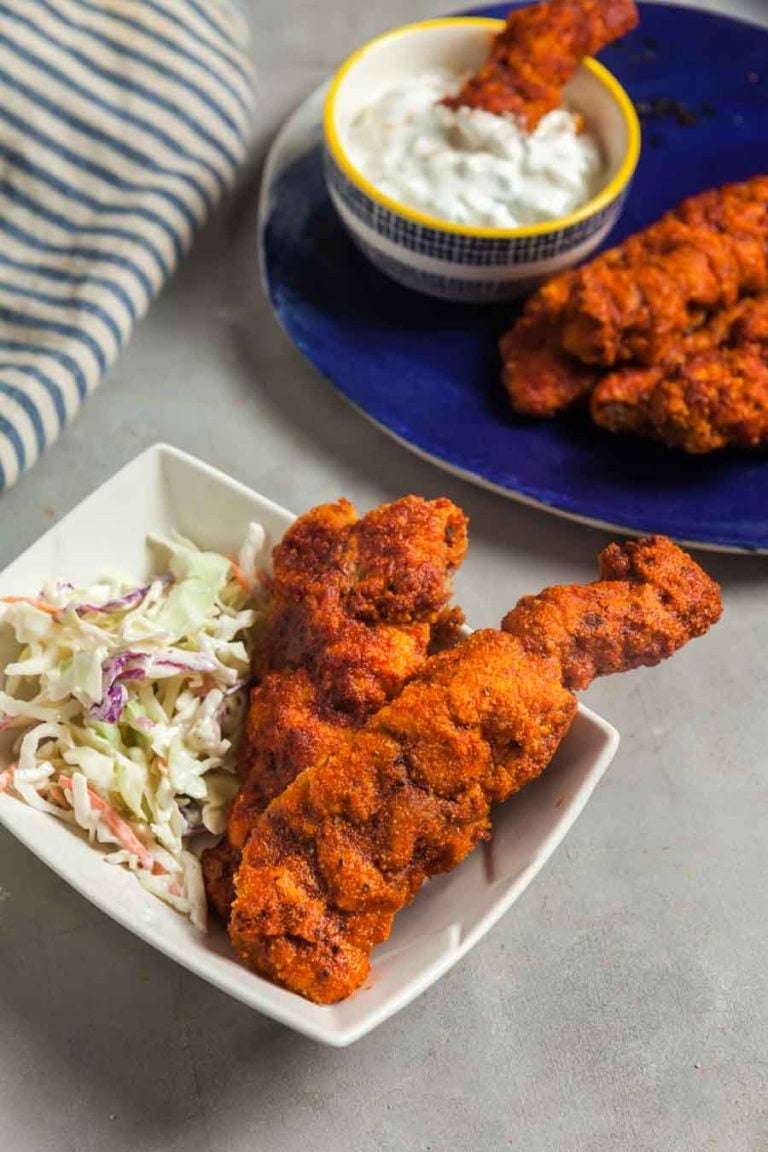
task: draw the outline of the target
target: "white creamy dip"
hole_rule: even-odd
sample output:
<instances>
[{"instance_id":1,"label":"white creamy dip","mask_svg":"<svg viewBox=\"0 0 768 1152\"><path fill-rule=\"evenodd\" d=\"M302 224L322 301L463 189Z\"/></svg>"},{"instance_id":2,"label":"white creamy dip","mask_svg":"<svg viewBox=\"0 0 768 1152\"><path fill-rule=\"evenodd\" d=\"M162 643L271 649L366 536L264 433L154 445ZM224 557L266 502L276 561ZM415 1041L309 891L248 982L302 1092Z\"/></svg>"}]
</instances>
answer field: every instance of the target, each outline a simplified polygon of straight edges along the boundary
<instances>
[{"instance_id":1,"label":"white creamy dip","mask_svg":"<svg viewBox=\"0 0 768 1152\"><path fill-rule=\"evenodd\" d=\"M562 108L545 115L533 133L527 134L513 118L467 108L449 109L438 102L458 89L456 75L439 70L405 81L385 92L358 113L350 126L347 155L357 170L387 196L408 207L449 222L479 227L512 228L560 218L583 206L604 184L605 170L600 147L589 131L579 131L576 116Z\"/></svg>"}]
</instances>

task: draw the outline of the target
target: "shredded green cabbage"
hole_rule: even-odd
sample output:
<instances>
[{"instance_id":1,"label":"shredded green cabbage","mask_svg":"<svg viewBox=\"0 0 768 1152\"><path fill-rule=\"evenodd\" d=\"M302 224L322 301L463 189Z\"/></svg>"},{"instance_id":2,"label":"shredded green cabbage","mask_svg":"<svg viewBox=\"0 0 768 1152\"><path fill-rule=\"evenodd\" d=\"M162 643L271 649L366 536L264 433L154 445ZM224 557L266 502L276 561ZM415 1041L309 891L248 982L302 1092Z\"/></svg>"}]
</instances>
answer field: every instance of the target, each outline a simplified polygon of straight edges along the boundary
<instances>
[{"instance_id":1,"label":"shredded green cabbage","mask_svg":"<svg viewBox=\"0 0 768 1152\"><path fill-rule=\"evenodd\" d=\"M151 541L165 559L165 572L144 585L123 576L103 577L87 589L60 582L46 584L37 598L0 601L0 626L13 629L19 652L0 677L0 729L19 729L12 767L0 775L0 788L87 831L91 839L113 847L106 860L130 867L147 889L185 914L200 928L205 928L206 908L198 849L225 830L227 808L239 786L234 770L233 739L246 707L253 633L264 612L265 533L252 524L236 564L218 553L201 551L181 536Z\"/></svg>"}]
</instances>

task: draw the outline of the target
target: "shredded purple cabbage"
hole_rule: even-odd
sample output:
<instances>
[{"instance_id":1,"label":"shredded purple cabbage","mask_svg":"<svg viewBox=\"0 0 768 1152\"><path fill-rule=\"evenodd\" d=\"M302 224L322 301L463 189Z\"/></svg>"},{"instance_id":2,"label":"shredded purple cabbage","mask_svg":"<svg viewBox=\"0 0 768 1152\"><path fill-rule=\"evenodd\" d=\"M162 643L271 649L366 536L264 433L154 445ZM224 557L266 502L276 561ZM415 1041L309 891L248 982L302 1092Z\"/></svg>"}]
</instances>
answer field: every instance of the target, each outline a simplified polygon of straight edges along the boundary
<instances>
[{"instance_id":1,"label":"shredded purple cabbage","mask_svg":"<svg viewBox=\"0 0 768 1152\"><path fill-rule=\"evenodd\" d=\"M88 613L108 613L121 610L135 606L142 601L152 587L151 583L127 592L121 596L100 604L85 602L74 602L66 605L60 610L64 612L74 610L79 617ZM155 579L165 585L174 583L174 576L170 573L165 573ZM75 588L72 584L60 584L61 587Z\"/></svg>"},{"instance_id":2,"label":"shredded purple cabbage","mask_svg":"<svg viewBox=\"0 0 768 1152\"><path fill-rule=\"evenodd\" d=\"M149 659L146 653L131 650L127 650L115 656L107 658L103 665L103 676L106 682L105 687L109 687L119 679L140 679L144 677Z\"/></svg>"},{"instance_id":3,"label":"shredded purple cabbage","mask_svg":"<svg viewBox=\"0 0 768 1152\"><path fill-rule=\"evenodd\" d=\"M91 718L111 723L118 723L127 702L127 691L121 683L115 683L106 690L99 704L92 707L88 712Z\"/></svg>"},{"instance_id":4,"label":"shredded purple cabbage","mask_svg":"<svg viewBox=\"0 0 768 1152\"><path fill-rule=\"evenodd\" d=\"M119 597L101 604L85 602L71 603L62 608L62 612L73 610L79 617L89 613L109 613L131 607L139 603L146 595L152 585L148 585L135 589Z\"/></svg>"},{"instance_id":5,"label":"shredded purple cabbage","mask_svg":"<svg viewBox=\"0 0 768 1152\"><path fill-rule=\"evenodd\" d=\"M202 653L181 653L170 655L165 655L161 653L152 658L152 666L170 667L182 670L202 672L215 672L218 666L214 659Z\"/></svg>"},{"instance_id":6,"label":"shredded purple cabbage","mask_svg":"<svg viewBox=\"0 0 768 1152\"><path fill-rule=\"evenodd\" d=\"M155 655L128 650L104 661L102 668L102 699L89 710L89 717L111 723L118 723L127 702L127 693L123 682L141 680L152 674L152 667L167 667L190 672L215 672L218 666L213 658L203 653L161 652Z\"/></svg>"},{"instance_id":7,"label":"shredded purple cabbage","mask_svg":"<svg viewBox=\"0 0 768 1152\"><path fill-rule=\"evenodd\" d=\"M226 698L240 691L245 688L251 683L251 679L242 679L223 691L223 697Z\"/></svg>"},{"instance_id":8,"label":"shredded purple cabbage","mask_svg":"<svg viewBox=\"0 0 768 1152\"><path fill-rule=\"evenodd\" d=\"M104 661L102 668L102 679L103 693L101 701L89 710L89 717L111 723L118 723L127 702L127 691L120 681L131 680L139 680L145 678L148 658L145 654L129 650Z\"/></svg>"}]
</instances>

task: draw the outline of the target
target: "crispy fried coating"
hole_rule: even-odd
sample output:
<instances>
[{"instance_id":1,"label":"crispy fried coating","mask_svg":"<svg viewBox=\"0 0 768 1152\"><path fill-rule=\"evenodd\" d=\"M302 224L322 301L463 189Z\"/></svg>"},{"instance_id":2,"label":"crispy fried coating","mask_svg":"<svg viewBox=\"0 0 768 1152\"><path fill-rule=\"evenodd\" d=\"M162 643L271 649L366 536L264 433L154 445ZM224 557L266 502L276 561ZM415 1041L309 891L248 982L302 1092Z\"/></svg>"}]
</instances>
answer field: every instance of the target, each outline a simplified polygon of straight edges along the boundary
<instances>
[{"instance_id":1,"label":"crispy fried coating","mask_svg":"<svg viewBox=\"0 0 768 1152\"><path fill-rule=\"evenodd\" d=\"M250 746L250 768L229 813L227 837L231 846L241 850L257 817L292 781L299 773L338 746L340 732L361 720L332 707L320 694L307 669L302 668L291 674L269 673L253 693L246 725Z\"/></svg>"},{"instance_id":2,"label":"crispy fried coating","mask_svg":"<svg viewBox=\"0 0 768 1152\"><path fill-rule=\"evenodd\" d=\"M730 445L752 449L768 442L768 426L766 422L766 354L768 350L768 292L756 297L747 297L734 306L714 315L710 321L679 343L677 360L671 357L667 366L654 368L627 368L608 374L596 385L590 396L591 415L597 424L613 432L633 432L653 437L690 453L701 454Z\"/></svg>"},{"instance_id":3,"label":"crispy fried coating","mask_svg":"<svg viewBox=\"0 0 768 1152\"><path fill-rule=\"evenodd\" d=\"M646 433L672 447L680 448L691 454L704 454L730 446L745 449L755 449L768 445L768 366L765 349L753 344L737 348L714 351L694 358L675 373L664 378L655 386L648 401L644 429Z\"/></svg>"},{"instance_id":4,"label":"crispy fried coating","mask_svg":"<svg viewBox=\"0 0 768 1152\"><path fill-rule=\"evenodd\" d=\"M237 894L230 920L230 938L246 963L302 995L325 1004L347 996L367 977L371 947L388 937L395 912L414 896L425 877L458 864L478 840L489 837L490 792L500 797L531 776L548 761L572 719L576 705L547 662L528 662L515 640L492 631L476 634L456 648L431 659L423 673L335 753L301 775L267 810L247 841L236 882Z\"/></svg>"},{"instance_id":5,"label":"crispy fried coating","mask_svg":"<svg viewBox=\"0 0 768 1152\"><path fill-rule=\"evenodd\" d=\"M726 343L734 347L752 344L757 344L768 348L768 291L758 296L747 298L736 308L720 317L714 324L714 342L716 346ZM707 347L697 347L696 352L708 351Z\"/></svg>"},{"instance_id":6,"label":"crispy fried coating","mask_svg":"<svg viewBox=\"0 0 768 1152\"><path fill-rule=\"evenodd\" d=\"M311 736L322 739L323 727L359 723L393 696L420 667L434 638L460 626L461 616L457 609L446 611L453 574L463 560L467 545L467 518L446 498L430 501L411 496L372 510L360 520L347 500L318 507L298 519L274 551L269 618L255 671L269 674L254 691L241 762L242 775L251 781L258 776L262 808L304 767L299 744L315 719L320 726ZM284 745L284 732L290 732L290 745Z\"/></svg>"},{"instance_id":7,"label":"crispy fried coating","mask_svg":"<svg viewBox=\"0 0 768 1152\"><path fill-rule=\"evenodd\" d=\"M698 234L690 234L667 252L651 252L643 263L624 268L615 268L597 262L583 269L564 310L562 329L562 348L585 363L610 366L631 360L650 367L668 359L683 334L695 327L710 312L734 304L744 288L734 253L739 241L716 232L703 231Z\"/></svg>"},{"instance_id":8,"label":"crispy fried coating","mask_svg":"<svg viewBox=\"0 0 768 1152\"><path fill-rule=\"evenodd\" d=\"M596 385L590 395L590 413L593 420L598 426L615 433L625 433L646 434L648 429L648 409L651 397L656 386L665 376L665 368L626 367L603 376Z\"/></svg>"},{"instance_id":9,"label":"crispy fried coating","mask_svg":"<svg viewBox=\"0 0 768 1152\"><path fill-rule=\"evenodd\" d=\"M559 309L562 348L585 363L609 366L631 360L647 366L664 362L678 339L702 323L711 312L732 306L741 296L768 290L768 178L759 176L739 184L729 185L689 198L655 224L568 277L568 299Z\"/></svg>"},{"instance_id":10,"label":"crispy fried coating","mask_svg":"<svg viewBox=\"0 0 768 1152\"><path fill-rule=\"evenodd\" d=\"M226 841L203 856L203 867L209 901L225 920L233 898L233 880L242 848L259 813L307 766L338 745L340 731L360 723L393 696L422 666L432 643L444 643L462 623L459 609L447 609L453 573L466 554L468 520L448 499L428 501L412 496L375 509L360 520L348 500L319 506L297 520L274 551L269 615L254 669L259 681L253 691L240 752L241 789L231 808Z\"/></svg>"},{"instance_id":11,"label":"crispy fried coating","mask_svg":"<svg viewBox=\"0 0 768 1152\"><path fill-rule=\"evenodd\" d=\"M232 846L226 836L216 845L202 853L201 864L207 900L210 909L214 911L225 924L228 920L229 912L235 897L235 876L240 863L240 851Z\"/></svg>"},{"instance_id":12,"label":"crispy fried coating","mask_svg":"<svg viewBox=\"0 0 768 1152\"><path fill-rule=\"evenodd\" d=\"M502 338L500 348L503 364L503 382L514 410L520 414L539 418L552 416L589 394L597 378L595 370L563 352L559 346L559 332L551 323L534 316L527 316Z\"/></svg>"},{"instance_id":13,"label":"crispy fried coating","mask_svg":"<svg viewBox=\"0 0 768 1152\"><path fill-rule=\"evenodd\" d=\"M600 581L587 585L556 586L532 597L524 597L502 622L502 630L519 638L526 651L537 656L558 657L564 686L581 691L597 677L645 665L651 667L674 653L691 639L704 634L719 617L721 609L719 589L694 560L664 536L608 546L599 557Z\"/></svg>"},{"instance_id":14,"label":"crispy fried coating","mask_svg":"<svg viewBox=\"0 0 768 1152\"><path fill-rule=\"evenodd\" d=\"M208 905L226 925L235 896L235 876L240 864L241 851L229 842L229 838L225 835L218 844L204 851L201 857L201 866Z\"/></svg>"},{"instance_id":15,"label":"crispy fried coating","mask_svg":"<svg viewBox=\"0 0 768 1152\"><path fill-rule=\"evenodd\" d=\"M633 0L543 0L543 2L512 10L501 33L494 40L490 55L478 73L466 82L456 96L447 99L445 103L451 107L481 108L491 113L515 115L530 132L547 113L560 106L563 88L575 72L581 59L596 52L637 26L638 14Z\"/></svg>"},{"instance_id":16,"label":"crispy fried coating","mask_svg":"<svg viewBox=\"0 0 768 1152\"><path fill-rule=\"evenodd\" d=\"M768 202L768 176L758 175L747 181L711 190L684 200L674 212L674 216L686 225L700 231L713 230L739 240L734 247L734 256L739 266L739 274L745 293L757 293L764 288L768 279L768 248L766 244L766 206Z\"/></svg>"},{"instance_id":17,"label":"crispy fried coating","mask_svg":"<svg viewBox=\"0 0 768 1152\"><path fill-rule=\"evenodd\" d=\"M258 676L269 670L292 671L306 666L322 699L353 717L371 714L416 670L425 656L432 629L450 597L451 577L466 553L467 517L447 499L428 501L411 496L373 510L360 520L347 500L317 508L298 519L274 551L269 620L255 670Z\"/></svg>"},{"instance_id":18,"label":"crispy fried coating","mask_svg":"<svg viewBox=\"0 0 768 1152\"><path fill-rule=\"evenodd\" d=\"M716 313L705 324L689 333L671 348L663 367L623 367L599 378L590 395L590 409L593 421L607 430L618 433L652 434L649 424L649 405L655 389L664 379L684 370L684 365L694 358L725 345L743 344L753 332L757 340L761 319L752 316L755 311L765 310L768 319L768 296L760 298L748 297L732 307Z\"/></svg>"},{"instance_id":19,"label":"crispy fried coating","mask_svg":"<svg viewBox=\"0 0 768 1152\"><path fill-rule=\"evenodd\" d=\"M715 623L720 613L719 591L693 560L663 537L608 548L601 557L601 580L591 585L554 588L523 600L505 619L502 631L486 630L431 659L398 697L368 720L362 729L345 731L340 749L320 758L270 805L250 835L237 878L237 894L230 921L230 937L245 964L317 1003L333 1003L351 994L368 976L372 946L388 937L396 911L413 898L426 878L454 867L490 832L490 804L505 799L544 770L570 725L577 706L570 687L585 687L594 676L656 663Z\"/></svg>"},{"instance_id":20,"label":"crispy fried coating","mask_svg":"<svg viewBox=\"0 0 768 1152\"><path fill-rule=\"evenodd\" d=\"M766 357L768 325L768 176L757 177L690 197L651 226L581 268L557 276L528 299L523 315L502 339L503 381L514 410L527 415L550 416L588 395L594 422L612 431L642 433L694 454L730 445L753 448L767 441L763 422L764 374L754 358Z\"/></svg>"},{"instance_id":21,"label":"crispy fried coating","mask_svg":"<svg viewBox=\"0 0 768 1152\"><path fill-rule=\"evenodd\" d=\"M520 414L539 418L552 416L590 393L596 379L596 372L562 350L560 343L562 314L569 297L574 271L570 270L545 284L526 303L523 317L500 340L500 349L503 365L503 381L514 410Z\"/></svg>"}]
</instances>

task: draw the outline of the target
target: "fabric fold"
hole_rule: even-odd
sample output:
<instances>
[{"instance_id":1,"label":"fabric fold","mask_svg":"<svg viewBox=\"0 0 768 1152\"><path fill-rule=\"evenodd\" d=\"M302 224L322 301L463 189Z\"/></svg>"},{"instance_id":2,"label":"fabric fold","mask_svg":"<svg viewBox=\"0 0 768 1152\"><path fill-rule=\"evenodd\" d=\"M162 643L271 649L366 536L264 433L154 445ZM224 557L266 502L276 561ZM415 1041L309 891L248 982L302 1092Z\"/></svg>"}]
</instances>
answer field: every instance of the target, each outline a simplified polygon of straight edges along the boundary
<instances>
[{"instance_id":1,"label":"fabric fold","mask_svg":"<svg viewBox=\"0 0 768 1152\"><path fill-rule=\"evenodd\" d=\"M235 178L248 144L252 97L245 22L230 0L36 0L0 0L0 490L13 484L75 416L128 339L133 328L192 242L193 236Z\"/></svg>"}]
</instances>

